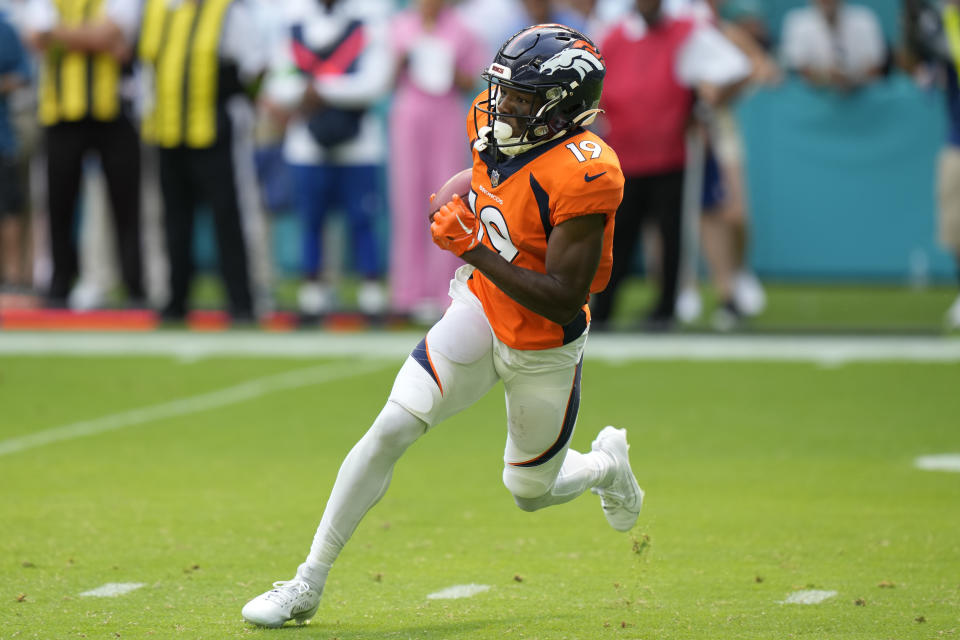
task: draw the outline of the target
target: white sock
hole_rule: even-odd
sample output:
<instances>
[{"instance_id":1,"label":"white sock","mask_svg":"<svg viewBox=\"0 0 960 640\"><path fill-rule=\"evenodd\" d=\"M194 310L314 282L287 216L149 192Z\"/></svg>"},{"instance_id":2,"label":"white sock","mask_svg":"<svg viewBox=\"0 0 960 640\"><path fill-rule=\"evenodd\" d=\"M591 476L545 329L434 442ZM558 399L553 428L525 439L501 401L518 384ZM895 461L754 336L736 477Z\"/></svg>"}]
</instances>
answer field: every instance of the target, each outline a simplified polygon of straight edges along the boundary
<instances>
[{"instance_id":1,"label":"white sock","mask_svg":"<svg viewBox=\"0 0 960 640\"><path fill-rule=\"evenodd\" d=\"M318 589L322 589L330 569L342 549L364 516L382 497L389 485L394 465L407 448L426 431L426 424L395 403L388 402L368 431L353 448L342 463L306 560L298 570L298 575Z\"/></svg>"},{"instance_id":2,"label":"white sock","mask_svg":"<svg viewBox=\"0 0 960 640\"><path fill-rule=\"evenodd\" d=\"M606 453L595 451L581 453L572 449L568 449L561 468L550 491L544 495L533 499L514 497L517 504L523 509L531 511L570 501L593 487L611 483L617 465Z\"/></svg>"},{"instance_id":3,"label":"white sock","mask_svg":"<svg viewBox=\"0 0 960 640\"><path fill-rule=\"evenodd\" d=\"M556 503L567 501L596 486L607 484L611 481L616 468L616 463L607 455L601 452L595 451L584 453L569 449L550 494L562 499Z\"/></svg>"}]
</instances>

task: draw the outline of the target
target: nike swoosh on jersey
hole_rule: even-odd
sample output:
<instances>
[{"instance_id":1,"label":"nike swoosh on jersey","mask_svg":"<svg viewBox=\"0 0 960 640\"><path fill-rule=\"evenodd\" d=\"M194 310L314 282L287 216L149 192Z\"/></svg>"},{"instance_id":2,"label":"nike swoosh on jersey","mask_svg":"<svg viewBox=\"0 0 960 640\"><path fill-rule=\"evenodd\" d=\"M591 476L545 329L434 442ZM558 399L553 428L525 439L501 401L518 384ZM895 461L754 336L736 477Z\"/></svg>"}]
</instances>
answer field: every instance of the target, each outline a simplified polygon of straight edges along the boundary
<instances>
[{"instance_id":1,"label":"nike swoosh on jersey","mask_svg":"<svg viewBox=\"0 0 960 640\"><path fill-rule=\"evenodd\" d=\"M593 175L592 176L585 172L584 179L587 182L593 181L608 172L606 171Z\"/></svg>"}]
</instances>

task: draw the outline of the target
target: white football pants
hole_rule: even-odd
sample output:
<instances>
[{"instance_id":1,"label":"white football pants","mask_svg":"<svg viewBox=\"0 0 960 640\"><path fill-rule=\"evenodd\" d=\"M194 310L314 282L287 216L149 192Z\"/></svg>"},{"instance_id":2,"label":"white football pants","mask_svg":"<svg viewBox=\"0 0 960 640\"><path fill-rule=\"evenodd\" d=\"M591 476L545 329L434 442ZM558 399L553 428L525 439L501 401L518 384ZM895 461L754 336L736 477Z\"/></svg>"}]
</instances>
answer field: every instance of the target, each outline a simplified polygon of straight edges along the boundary
<instances>
[{"instance_id":1,"label":"white football pants","mask_svg":"<svg viewBox=\"0 0 960 640\"><path fill-rule=\"evenodd\" d=\"M389 484L394 464L413 442L433 426L475 403L499 381L504 383L507 415L507 438L504 456L503 482L520 508L529 511L568 501L612 477L615 463L605 453L593 452L582 454L569 448L579 406L581 357L587 334L562 347L539 351L512 350L495 338L481 306L465 284L470 271L462 268L451 285L452 305L404 363L396 379L388 401L370 429L350 451L340 469L306 562L300 568L299 575L322 588L329 568L367 511L383 496Z\"/></svg>"}]
</instances>

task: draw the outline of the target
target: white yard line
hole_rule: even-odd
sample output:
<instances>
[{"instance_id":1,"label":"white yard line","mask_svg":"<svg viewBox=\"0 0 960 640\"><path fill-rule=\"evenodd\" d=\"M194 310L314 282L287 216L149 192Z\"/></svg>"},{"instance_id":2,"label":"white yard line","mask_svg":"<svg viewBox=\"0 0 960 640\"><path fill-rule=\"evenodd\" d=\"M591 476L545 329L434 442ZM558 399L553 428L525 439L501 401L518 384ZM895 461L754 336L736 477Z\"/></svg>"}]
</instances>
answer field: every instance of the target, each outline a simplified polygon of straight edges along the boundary
<instances>
[{"instance_id":1,"label":"white yard line","mask_svg":"<svg viewBox=\"0 0 960 640\"><path fill-rule=\"evenodd\" d=\"M471 583L463 585L455 585L427 595L427 599L454 599L467 598L489 590L491 586Z\"/></svg>"},{"instance_id":2,"label":"white yard line","mask_svg":"<svg viewBox=\"0 0 960 640\"><path fill-rule=\"evenodd\" d=\"M837 595L839 592L832 590L802 590L793 592L787 596L786 600L780 601L780 604L802 604L807 605L818 604Z\"/></svg>"},{"instance_id":3,"label":"white yard line","mask_svg":"<svg viewBox=\"0 0 960 640\"><path fill-rule=\"evenodd\" d=\"M960 472L960 453L948 453L946 454L940 454L923 456L916 458L915 465L918 469L931 471Z\"/></svg>"},{"instance_id":4,"label":"white yard line","mask_svg":"<svg viewBox=\"0 0 960 640\"><path fill-rule=\"evenodd\" d=\"M252 380L215 391L72 423L22 436L0 441L0 456L14 453L58 442L125 428L164 419L183 416L251 400L274 392L314 385L366 374L385 368L387 364L381 361L355 361L351 363L336 362L282 373Z\"/></svg>"},{"instance_id":5,"label":"white yard line","mask_svg":"<svg viewBox=\"0 0 960 640\"><path fill-rule=\"evenodd\" d=\"M165 356L191 360L220 356L277 357L309 359L327 357L389 358L399 360L406 356L421 339L426 331L338 333L317 331L288 333L232 332L213 334L180 332L114 333L0 332L0 356ZM944 337L771 336L655 335L607 333L591 335L586 350L586 358L613 362L643 360L749 361L797 361L832 366L853 362L894 361L960 363L960 340Z\"/></svg>"},{"instance_id":6,"label":"white yard line","mask_svg":"<svg viewBox=\"0 0 960 640\"><path fill-rule=\"evenodd\" d=\"M145 583L107 583L94 589L80 593L79 596L84 597L114 597L125 594L145 586Z\"/></svg>"}]
</instances>

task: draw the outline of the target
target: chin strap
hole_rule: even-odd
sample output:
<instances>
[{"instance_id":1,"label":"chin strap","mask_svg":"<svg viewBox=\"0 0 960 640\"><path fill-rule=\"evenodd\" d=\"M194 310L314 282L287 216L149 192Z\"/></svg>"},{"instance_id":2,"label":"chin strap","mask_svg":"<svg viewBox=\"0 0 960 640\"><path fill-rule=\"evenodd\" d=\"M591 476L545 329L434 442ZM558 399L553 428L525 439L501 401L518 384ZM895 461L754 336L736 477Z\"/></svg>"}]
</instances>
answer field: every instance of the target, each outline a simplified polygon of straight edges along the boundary
<instances>
[{"instance_id":1,"label":"chin strap","mask_svg":"<svg viewBox=\"0 0 960 640\"><path fill-rule=\"evenodd\" d=\"M490 126L483 126L478 131L478 137L474 143L473 148L478 151L481 152L487 149L489 145L489 135L492 130Z\"/></svg>"}]
</instances>

